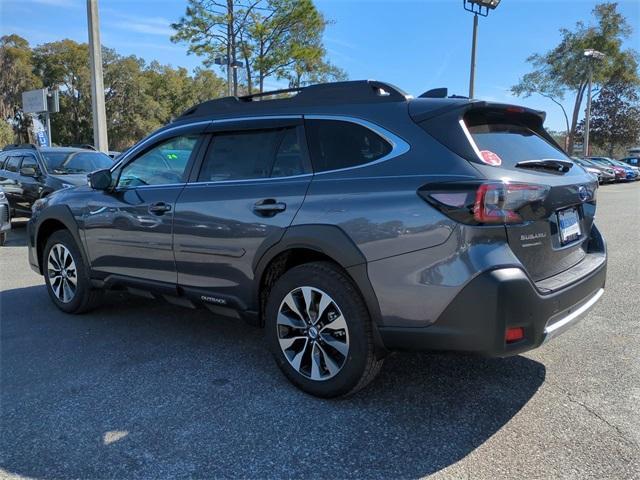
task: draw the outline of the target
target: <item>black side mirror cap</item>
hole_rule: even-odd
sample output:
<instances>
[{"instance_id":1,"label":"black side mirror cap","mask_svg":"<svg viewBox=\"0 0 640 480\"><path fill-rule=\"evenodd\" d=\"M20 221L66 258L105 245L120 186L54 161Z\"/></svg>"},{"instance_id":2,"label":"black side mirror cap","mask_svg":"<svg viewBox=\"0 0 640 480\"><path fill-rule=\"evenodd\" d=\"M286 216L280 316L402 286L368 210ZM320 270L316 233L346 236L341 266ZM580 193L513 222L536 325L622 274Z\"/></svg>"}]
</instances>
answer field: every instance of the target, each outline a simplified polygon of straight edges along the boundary
<instances>
[{"instance_id":1,"label":"black side mirror cap","mask_svg":"<svg viewBox=\"0 0 640 480\"><path fill-rule=\"evenodd\" d=\"M31 167L25 167L20 169L20 175L30 177L35 177L37 176L37 172L35 168Z\"/></svg>"},{"instance_id":2,"label":"black side mirror cap","mask_svg":"<svg viewBox=\"0 0 640 480\"><path fill-rule=\"evenodd\" d=\"M110 169L104 169L102 170L98 170L88 174L88 182L90 187L96 190L106 190L110 188L112 181L112 175Z\"/></svg>"}]
</instances>

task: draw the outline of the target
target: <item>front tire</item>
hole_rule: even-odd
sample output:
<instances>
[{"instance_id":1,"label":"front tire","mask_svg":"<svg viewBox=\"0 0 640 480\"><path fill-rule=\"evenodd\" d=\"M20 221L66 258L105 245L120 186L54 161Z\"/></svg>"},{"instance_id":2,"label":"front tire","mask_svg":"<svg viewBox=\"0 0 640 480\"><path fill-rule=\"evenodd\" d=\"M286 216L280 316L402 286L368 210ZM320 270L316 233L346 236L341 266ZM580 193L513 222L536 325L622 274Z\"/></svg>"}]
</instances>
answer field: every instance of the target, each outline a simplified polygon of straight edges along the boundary
<instances>
[{"instance_id":1,"label":"front tire","mask_svg":"<svg viewBox=\"0 0 640 480\"><path fill-rule=\"evenodd\" d=\"M365 387L378 374L384 360L376 358L370 316L360 293L352 281L341 268L329 262L315 262L294 267L279 278L270 292L266 307L266 325L268 342L277 364L289 380L304 391L313 395L326 398L350 395Z\"/></svg>"},{"instance_id":2,"label":"front tire","mask_svg":"<svg viewBox=\"0 0 640 480\"><path fill-rule=\"evenodd\" d=\"M47 241L42 260L45 280L49 296L57 307L64 312L76 314L85 312L91 309L97 304L102 292L92 288L88 269L73 237L68 230L60 230L53 233Z\"/></svg>"}]
</instances>

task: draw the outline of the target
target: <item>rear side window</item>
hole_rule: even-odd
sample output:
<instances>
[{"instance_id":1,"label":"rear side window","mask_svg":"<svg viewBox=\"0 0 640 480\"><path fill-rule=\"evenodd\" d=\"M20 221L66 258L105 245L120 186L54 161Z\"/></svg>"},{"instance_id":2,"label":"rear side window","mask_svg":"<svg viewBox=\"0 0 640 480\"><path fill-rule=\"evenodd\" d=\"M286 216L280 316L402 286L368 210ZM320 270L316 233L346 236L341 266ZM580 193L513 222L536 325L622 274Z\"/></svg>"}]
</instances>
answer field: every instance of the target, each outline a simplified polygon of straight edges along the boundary
<instances>
[{"instance_id":1,"label":"rear side window","mask_svg":"<svg viewBox=\"0 0 640 480\"><path fill-rule=\"evenodd\" d=\"M304 161L296 127L238 132L231 132L217 133L214 137L211 145L208 150L197 181L221 181L255 179L274 177L283 177L297 175L305 173Z\"/></svg>"},{"instance_id":2,"label":"rear side window","mask_svg":"<svg viewBox=\"0 0 640 480\"><path fill-rule=\"evenodd\" d=\"M554 146L531 129L523 125L507 123L483 123L485 124L468 125L468 130L472 137L485 161L498 157L503 166L514 166L520 161L543 159L555 159L568 160L566 154Z\"/></svg>"},{"instance_id":3,"label":"rear side window","mask_svg":"<svg viewBox=\"0 0 640 480\"><path fill-rule=\"evenodd\" d=\"M392 147L388 142L375 132L361 125L349 122L329 120L306 120L305 125L309 147L315 171L320 172L341 169L365 164L380 159L391 152Z\"/></svg>"},{"instance_id":4,"label":"rear side window","mask_svg":"<svg viewBox=\"0 0 640 480\"><path fill-rule=\"evenodd\" d=\"M20 163L22 158L23 157L14 156L10 156L12 157L9 157L5 167L6 170L10 172L18 172Z\"/></svg>"}]
</instances>

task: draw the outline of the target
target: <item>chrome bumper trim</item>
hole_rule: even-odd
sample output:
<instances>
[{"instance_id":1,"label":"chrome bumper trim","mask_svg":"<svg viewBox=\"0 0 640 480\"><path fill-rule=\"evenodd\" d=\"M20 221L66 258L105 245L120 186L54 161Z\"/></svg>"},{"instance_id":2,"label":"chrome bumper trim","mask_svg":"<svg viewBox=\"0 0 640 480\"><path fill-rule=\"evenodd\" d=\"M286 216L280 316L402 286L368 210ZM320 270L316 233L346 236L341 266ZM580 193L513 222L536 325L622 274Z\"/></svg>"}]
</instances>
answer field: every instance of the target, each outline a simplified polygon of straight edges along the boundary
<instances>
[{"instance_id":1,"label":"chrome bumper trim","mask_svg":"<svg viewBox=\"0 0 640 480\"><path fill-rule=\"evenodd\" d=\"M562 319L546 326L544 330L545 337L543 343L565 331L574 322L580 319L580 317L588 311L600 298L604 294L604 289L601 288L586 302L577 309Z\"/></svg>"}]
</instances>

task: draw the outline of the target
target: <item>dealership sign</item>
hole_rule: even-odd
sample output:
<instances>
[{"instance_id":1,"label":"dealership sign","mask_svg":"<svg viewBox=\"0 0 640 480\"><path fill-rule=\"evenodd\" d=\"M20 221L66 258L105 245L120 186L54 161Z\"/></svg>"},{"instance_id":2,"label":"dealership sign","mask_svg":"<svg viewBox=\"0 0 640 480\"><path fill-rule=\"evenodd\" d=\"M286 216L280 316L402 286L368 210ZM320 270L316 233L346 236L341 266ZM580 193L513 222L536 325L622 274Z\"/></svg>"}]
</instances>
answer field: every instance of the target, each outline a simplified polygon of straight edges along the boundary
<instances>
[{"instance_id":1,"label":"dealership sign","mask_svg":"<svg viewBox=\"0 0 640 480\"><path fill-rule=\"evenodd\" d=\"M39 89L37 90L27 91L22 93L23 112L27 113L38 113L47 111L47 99L48 89Z\"/></svg>"}]
</instances>

